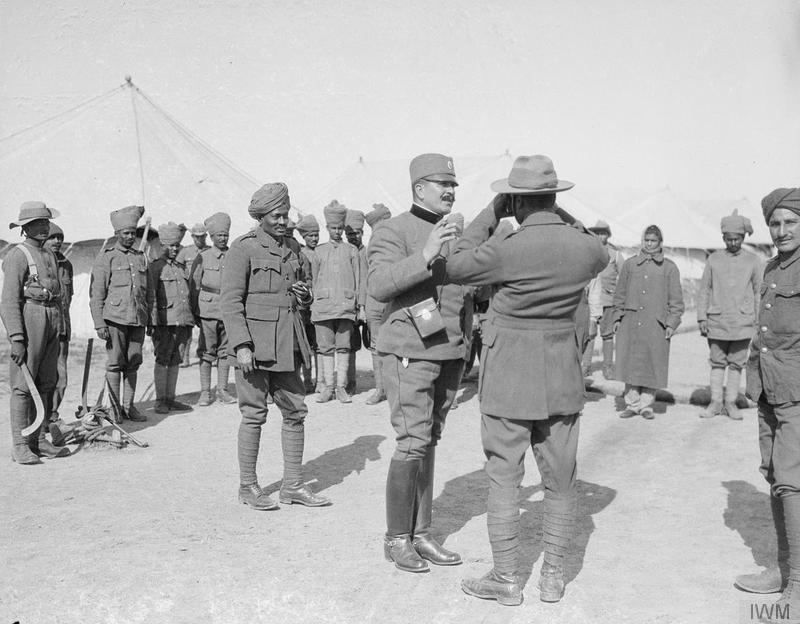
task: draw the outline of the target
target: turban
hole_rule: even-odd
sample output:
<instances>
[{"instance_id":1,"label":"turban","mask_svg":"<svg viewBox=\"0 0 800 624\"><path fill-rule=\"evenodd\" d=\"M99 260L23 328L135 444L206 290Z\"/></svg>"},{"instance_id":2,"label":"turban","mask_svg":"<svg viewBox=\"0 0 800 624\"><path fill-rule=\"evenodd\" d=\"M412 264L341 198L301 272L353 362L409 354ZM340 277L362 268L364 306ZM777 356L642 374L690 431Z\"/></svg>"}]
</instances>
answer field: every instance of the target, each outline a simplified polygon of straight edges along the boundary
<instances>
[{"instance_id":1,"label":"turban","mask_svg":"<svg viewBox=\"0 0 800 624\"><path fill-rule=\"evenodd\" d=\"M197 223L191 227L190 233L195 236L199 236L207 234L207 231L205 225L201 223Z\"/></svg>"},{"instance_id":2,"label":"turban","mask_svg":"<svg viewBox=\"0 0 800 624\"><path fill-rule=\"evenodd\" d=\"M373 230L376 224L385 219L391 218L391 212L383 203L377 203L373 205L373 210L366 214L364 218Z\"/></svg>"},{"instance_id":3,"label":"turban","mask_svg":"<svg viewBox=\"0 0 800 624\"><path fill-rule=\"evenodd\" d=\"M722 233L738 234L743 236L747 234L752 234L753 232L751 221L747 218L738 214L738 210L735 208L732 214L721 219L721 229Z\"/></svg>"},{"instance_id":4,"label":"turban","mask_svg":"<svg viewBox=\"0 0 800 624\"><path fill-rule=\"evenodd\" d=\"M145 210L143 206L130 206L111 212L110 216L111 224L115 231L116 231L128 228L136 228Z\"/></svg>"},{"instance_id":5,"label":"turban","mask_svg":"<svg viewBox=\"0 0 800 624\"><path fill-rule=\"evenodd\" d=\"M205 225L209 234L212 235L220 233L228 233L231 225L231 217L225 213L219 212L207 218L204 222Z\"/></svg>"},{"instance_id":6,"label":"turban","mask_svg":"<svg viewBox=\"0 0 800 624\"><path fill-rule=\"evenodd\" d=\"M363 212L356 210L347 210L345 221L345 226L348 231L357 230L363 230L365 220L365 216Z\"/></svg>"},{"instance_id":7,"label":"turban","mask_svg":"<svg viewBox=\"0 0 800 624\"><path fill-rule=\"evenodd\" d=\"M186 228L184 224L176 224L173 222L169 222L161 225L158 229L160 239L163 245L179 244L183 238L186 231Z\"/></svg>"},{"instance_id":8,"label":"turban","mask_svg":"<svg viewBox=\"0 0 800 624\"><path fill-rule=\"evenodd\" d=\"M344 226L347 212L347 208L334 199L324 208L324 214L327 226Z\"/></svg>"},{"instance_id":9,"label":"turban","mask_svg":"<svg viewBox=\"0 0 800 624\"><path fill-rule=\"evenodd\" d=\"M288 209L290 206L290 200L286 184L279 182L265 184L253 194L248 210L249 215L256 220L260 220L264 215L268 214L276 209L284 206Z\"/></svg>"},{"instance_id":10,"label":"turban","mask_svg":"<svg viewBox=\"0 0 800 624\"><path fill-rule=\"evenodd\" d=\"M53 222L50 222L49 227L49 239L56 236L60 236L63 240L64 236L64 231L58 225Z\"/></svg>"},{"instance_id":11,"label":"turban","mask_svg":"<svg viewBox=\"0 0 800 624\"><path fill-rule=\"evenodd\" d=\"M782 208L790 210L800 215L800 188L778 188L762 199L762 209L765 220L768 223L773 212L778 208Z\"/></svg>"},{"instance_id":12,"label":"turban","mask_svg":"<svg viewBox=\"0 0 800 624\"><path fill-rule=\"evenodd\" d=\"M303 216L297 224L297 230L302 234L313 232L319 232L320 228L319 224L314 215L307 215Z\"/></svg>"}]
</instances>

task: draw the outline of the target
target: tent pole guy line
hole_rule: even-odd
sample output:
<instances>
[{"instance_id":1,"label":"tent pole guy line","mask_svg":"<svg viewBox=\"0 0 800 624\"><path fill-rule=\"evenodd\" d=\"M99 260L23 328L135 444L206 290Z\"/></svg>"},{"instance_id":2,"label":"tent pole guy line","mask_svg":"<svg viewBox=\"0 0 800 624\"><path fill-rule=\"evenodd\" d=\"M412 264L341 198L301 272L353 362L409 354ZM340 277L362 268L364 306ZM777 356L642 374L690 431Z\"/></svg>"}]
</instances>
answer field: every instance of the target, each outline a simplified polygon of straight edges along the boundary
<instances>
[{"instance_id":1,"label":"tent pole guy line","mask_svg":"<svg viewBox=\"0 0 800 624\"><path fill-rule=\"evenodd\" d=\"M142 205L146 206L145 185L141 140L139 129L138 114L135 98L135 94L137 89L133 84L130 76L126 76L126 84L131 90L131 99L136 137L136 145L138 158L141 188L141 193Z\"/></svg>"}]
</instances>

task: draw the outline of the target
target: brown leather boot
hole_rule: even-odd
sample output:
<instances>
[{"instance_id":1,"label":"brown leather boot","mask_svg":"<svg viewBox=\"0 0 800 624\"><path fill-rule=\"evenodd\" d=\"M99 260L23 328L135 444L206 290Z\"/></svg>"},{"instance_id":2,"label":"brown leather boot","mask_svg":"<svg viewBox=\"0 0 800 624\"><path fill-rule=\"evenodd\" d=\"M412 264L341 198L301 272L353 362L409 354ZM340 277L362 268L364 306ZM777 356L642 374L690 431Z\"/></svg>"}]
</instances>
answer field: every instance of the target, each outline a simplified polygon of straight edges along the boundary
<instances>
[{"instance_id":1,"label":"brown leather boot","mask_svg":"<svg viewBox=\"0 0 800 624\"><path fill-rule=\"evenodd\" d=\"M417 573L430 571L427 562L421 558L411 543L411 535L413 528L417 475L421 465L421 460L400 460L392 459L387 477L386 498L387 532L384 538L384 555L387 560L393 562L398 569L408 572Z\"/></svg>"},{"instance_id":2,"label":"brown leather boot","mask_svg":"<svg viewBox=\"0 0 800 624\"><path fill-rule=\"evenodd\" d=\"M515 606L522 604L523 598L520 582L516 575L501 575L493 569L481 578L462 579L461 588L465 593L480 598L490 600L496 600L500 605Z\"/></svg>"},{"instance_id":3,"label":"brown leather boot","mask_svg":"<svg viewBox=\"0 0 800 624\"><path fill-rule=\"evenodd\" d=\"M331 505L331 501L327 498L315 493L305 484L301 482L293 485L283 484L279 493L279 501L283 504L299 504L310 507L318 507Z\"/></svg>"},{"instance_id":4,"label":"brown leather boot","mask_svg":"<svg viewBox=\"0 0 800 624\"><path fill-rule=\"evenodd\" d=\"M416 492L416 511L413 532L412 544L420 557L436 565L449 566L462 564L462 560L460 555L443 547L430 533L432 510L434 472L435 462L435 447L431 447L421 463L417 473Z\"/></svg>"}]
</instances>

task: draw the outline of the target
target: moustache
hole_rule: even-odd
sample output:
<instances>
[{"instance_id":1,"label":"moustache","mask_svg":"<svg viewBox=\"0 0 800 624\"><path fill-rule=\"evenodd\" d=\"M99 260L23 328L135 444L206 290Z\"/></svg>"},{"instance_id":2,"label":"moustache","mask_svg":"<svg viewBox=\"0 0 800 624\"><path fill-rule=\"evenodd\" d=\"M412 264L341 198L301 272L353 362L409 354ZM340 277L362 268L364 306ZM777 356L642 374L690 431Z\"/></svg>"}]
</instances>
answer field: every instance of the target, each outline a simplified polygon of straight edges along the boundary
<instances>
[{"instance_id":1,"label":"moustache","mask_svg":"<svg viewBox=\"0 0 800 624\"><path fill-rule=\"evenodd\" d=\"M455 198L454 194L450 193L445 193L441 195L440 199L443 201L447 201L454 202Z\"/></svg>"}]
</instances>

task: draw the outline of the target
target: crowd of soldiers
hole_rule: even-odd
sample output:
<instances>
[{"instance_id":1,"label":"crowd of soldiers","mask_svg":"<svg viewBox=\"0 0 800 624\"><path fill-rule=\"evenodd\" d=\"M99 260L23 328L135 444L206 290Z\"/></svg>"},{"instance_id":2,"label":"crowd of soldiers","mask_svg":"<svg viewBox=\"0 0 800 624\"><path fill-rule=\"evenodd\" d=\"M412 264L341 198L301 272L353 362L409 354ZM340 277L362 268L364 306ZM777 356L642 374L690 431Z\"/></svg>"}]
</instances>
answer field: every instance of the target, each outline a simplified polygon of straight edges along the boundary
<instances>
[{"instance_id":1,"label":"crowd of soldiers","mask_svg":"<svg viewBox=\"0 0 800 624\"><path fill-rule=\"evenodd\" d=\"M556 602L565 594L564 561L576 519L576 459L580 417L595 335L602 336L603 375L625 382L623 417L653 418L655 390L666 386L670 343L684 312L679 270L663 253L663 232L654 224L643 231L641 250L627 260L609 241L611 228L602 221L587 229L556 205L557 194L574 186L556 175L551 159L540 155L517 158L508 177L492 183L495 199L466 227L452 209L458 184L452 159L440 154L422 154L409 163L413 206L395 218L379 203L367 215L332 201L324 210L328 241L320 244L320 227L313 215L291 223L289 190L284 183L265 184L253 196L247 211L257 225L229 245L230 216L219 212L191 228L194 245L180 247L187 227L170 222L158 228L163 254L151 263L136 242L143 207L133 206L110 213L116 241L101 250L92 269L90 303L95 329L107 348L106 387L120 398L124 417L136 422L147 418L133 403L145 336L152 336L155 354L155 412L192 409L174 396L179 368L188 361L193 327L198 326L200 405L238 402L242 417L238 431L239 501L257 510L276 510L279 504L260 488L256 472L261 433L271 402L282 415L283 478L278 502L319 507L332 504L302 481L306 393L317 392L316 402L351 402L355 379L355 351L362 344L372 350L375 390L366 403L386 402L397 440L387 476L384 557L404 572L427 572L430 565L460 565L462 556L444 547L433 534L431 519L436 449L471 352L475 288L490 288L488 310L481 322L482 353L480 388L481 433L489 482L487 524L494 565L486 575L461 581L464 593L510 605L521 604L519 494L527 449L531 447L544 484L543 561L538 585L541 601ZM751 222L735 213L720 223L725 247L709 256L698 299L698 327L709 342L711 403L701 416L742 419L736 405L742 368L748 366L747 395L758 404L761 469L769 484L779 550L777 565L761 573L737 577L736 586L751 592L784 592L780 600L800 613L800 300L800 189L778 189L762 200L763 214L778 252L763 271L757 258L741 248ZM51 417L57 417L66 382L72 267L60 252L64 234L53 221L59 213L40 202L26 202L10 228L21 227L26 239L5 255L1 312L11 345L11 406L12 458L20 465L69 453L46 439L46 426L25 437L32 415L31 391L24 377L29 371ZM236 400L228 388L230 365L235 368ZM373 229L368 249L362 242L365 221ZM211 374L217 365L216 394L211 393Z\"/></svg>"}]
</instances>

